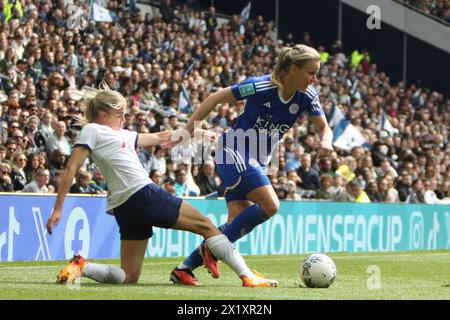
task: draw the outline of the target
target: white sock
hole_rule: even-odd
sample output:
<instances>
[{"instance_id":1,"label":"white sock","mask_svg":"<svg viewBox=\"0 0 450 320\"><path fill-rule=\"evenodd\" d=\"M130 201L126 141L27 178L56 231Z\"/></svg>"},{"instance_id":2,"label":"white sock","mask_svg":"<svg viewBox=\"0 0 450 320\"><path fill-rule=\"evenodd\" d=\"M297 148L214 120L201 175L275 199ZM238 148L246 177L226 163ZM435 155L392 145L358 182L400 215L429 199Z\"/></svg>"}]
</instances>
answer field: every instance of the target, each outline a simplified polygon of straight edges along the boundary
<instances>
[{"instance_id":1,"label":"white sock","mask_svg":"<svg viewBox=\"0 0 450 320\"><path fill-rule=\"evenodd\" d=\"M186 265L182 262L182 263L179 264L177 268L182 270L183 269L190 269L191 271L191 267Z\"/></svg>"},{"instance_id":2,"label":"white sock","mask_svg":"<svg viewBox=\"0 0 450 320\"><path fill-rule=\"evenodd\" d=\"M234 248L232 244L225 235L221 234L221 235L214 236L205 240L208 247L214 256L218 259L223 261L239 276L245 275L243 276L251 277L253 274L248 267L240 253Z\"/></svg>"},{"instance_id":3,"label":"white sock","mask_svg":"<svg viewBox=\"0 0 450 320\"><path fill-rule=\"evenodd\" d=\"M89 278L101 283L119 284L123 284L125 280L125 274L124 270L117 266L111 265L91 263L87 263L83 269L82 276Z\"/></svg>"}]
</instances>

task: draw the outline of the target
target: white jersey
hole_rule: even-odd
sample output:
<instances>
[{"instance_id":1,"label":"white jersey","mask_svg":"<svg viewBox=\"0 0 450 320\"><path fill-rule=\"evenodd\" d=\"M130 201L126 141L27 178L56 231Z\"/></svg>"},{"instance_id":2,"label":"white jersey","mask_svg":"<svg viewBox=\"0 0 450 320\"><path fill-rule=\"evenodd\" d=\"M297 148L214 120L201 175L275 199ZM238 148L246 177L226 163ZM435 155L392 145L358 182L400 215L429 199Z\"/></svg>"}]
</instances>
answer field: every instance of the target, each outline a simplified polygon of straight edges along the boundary
<instances>
[{"instance_id":1,"label":"white jersey","mask_svg":"<svg viewBox=\"0 0 450 320\"><path fill-rule=\"evenodd\" d=\"M90 150L90 154L99 167L108 185L107 210L108 211L122 204L136 192L146 185L152 182L139 160L135 148L137 144L137 132L121 129L117 131L107 126L94 123L88 123L81 131L76 141L75 146L81 146L86 147Z\"/></svg>"}]
</instances>

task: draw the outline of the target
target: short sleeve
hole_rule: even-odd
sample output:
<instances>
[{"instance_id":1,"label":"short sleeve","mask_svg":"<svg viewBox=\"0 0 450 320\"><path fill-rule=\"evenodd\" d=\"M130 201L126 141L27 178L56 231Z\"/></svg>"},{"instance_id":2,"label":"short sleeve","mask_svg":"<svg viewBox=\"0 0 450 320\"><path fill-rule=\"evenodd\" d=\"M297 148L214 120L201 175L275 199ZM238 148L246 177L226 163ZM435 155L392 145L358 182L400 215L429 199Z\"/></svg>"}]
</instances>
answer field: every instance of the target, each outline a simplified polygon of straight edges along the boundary
<instances>
[{"instance_id":1,"label":"short sleeve","mask_svg":"<svg viewBox=\"0 0 450 320\"><path fill-rule=\"evenodd\" d=\"M91 153L96 147L96 138L97 134L96 129L94 126L88 124L88 125L84 126L76 140L74 147L78 146L87 148Z\"/></svg>"},{"instance_id":2,"label":"short sleeve","mask_svg":"<svg viewBox=\"0 0 450 320\"><path fill-rule=\"evenodd\" d=\"M237 101L241 100L248 99L247 98L256 94L255 83L254 85L253 77L251 77L238 84L234 84L230 87Z\"/></svg>"},{"instance_id":3,"label":"short sleeve","mask_svg":"<svg viewBox=\"0 0 450 320\"><path fill-rule=\"evenodd\" d=\"M324 115L324 112L320 102L319 94L317 94L311 99L308 95L308 103L306 104L306 108L309 115L312 116L320 116Z\"/></svg>"},{"instance_id":4,"label":"short sleeve","mask_svg":"<svg viewBox=\"0 0 450 320\"><path fill-rule=\"evenodd\" d=\"M135 149L138 147L138 136L139 136L137 132L133 131L128 131L129 137L129 141L130 145L133 145Z\"/></svg>"}]
</instances>

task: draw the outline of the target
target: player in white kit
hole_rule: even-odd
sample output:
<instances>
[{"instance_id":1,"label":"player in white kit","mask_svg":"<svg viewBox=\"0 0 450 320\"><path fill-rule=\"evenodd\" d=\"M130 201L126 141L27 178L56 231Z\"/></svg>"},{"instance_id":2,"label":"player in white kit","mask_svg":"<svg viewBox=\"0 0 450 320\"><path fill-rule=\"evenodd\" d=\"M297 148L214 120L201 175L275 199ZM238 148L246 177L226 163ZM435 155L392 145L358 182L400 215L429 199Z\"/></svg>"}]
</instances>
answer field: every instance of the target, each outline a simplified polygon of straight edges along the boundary
<instances>
[{"instance_id":1,"label":"player in white kit","mask_svg":"<svg viewBox=\"0 0 450 320\"><path fill-rule=\"evenodd\" d=\"M80 256L75 256L68 265L61 270L57 278L57 283L70 283L82 276L104 283L136 283L139 278L148 241L152 234L152 226L190 231L203 236L206 240L202 251L207 269L212 255L224 261L241 279L244 286L277 286L277 281L260 277L251 272L242 257L233 247L227 238L213 225L211 221L185 201L172 195L152 182L139 160L135 149L137 145L143 146L173 144L171 140L172 132L147 133L141 134L122 129L127 100L119 93L111 90L102 82L101 89L87 102L85 117L80 121L84 126L74 146L59 189L53 211L47 222L47 229L50 235L61 219L65 196L69 192L74 176L89 155L95 161L103 174L108 185L107 211L113 213L119 227L121 242L121 267L110 265L90 263ZM182 282L178 274L171 274L171 280L177 283Z\"/></svg>"}]
</instances>

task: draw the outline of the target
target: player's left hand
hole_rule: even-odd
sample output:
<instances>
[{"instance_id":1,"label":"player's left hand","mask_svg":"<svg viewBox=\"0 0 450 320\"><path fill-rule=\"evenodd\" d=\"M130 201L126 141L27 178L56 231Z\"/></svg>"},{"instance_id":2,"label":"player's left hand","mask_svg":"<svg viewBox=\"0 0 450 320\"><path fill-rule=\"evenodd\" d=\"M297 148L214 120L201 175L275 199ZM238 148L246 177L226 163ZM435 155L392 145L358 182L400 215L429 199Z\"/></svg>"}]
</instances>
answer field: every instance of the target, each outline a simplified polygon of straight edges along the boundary
<instances>
[{"instance_id":1,"label":"player's left hand","mask_svg":"<svg viewBox=\"0 0 450 320\"><path fill-rule=\"evenodd\" d=\"M59 223L61 219L62 213L62 209L53 209L52 213L48 219L46 226L47 232L51 235L53 231L53 230Z\"/></svg>"},{"instance_id":2,"label":"player's left hand","mask_svg":"<svg viewBox=\"0 0 450 320\"><path fill-rule=\"evenodd\" d=\"M319 156L323 158L329 157L334 150L332 145L331 141L330 141L326 139L322 139L320 143L319 150Z\"/></svg>"}]
</instances>

